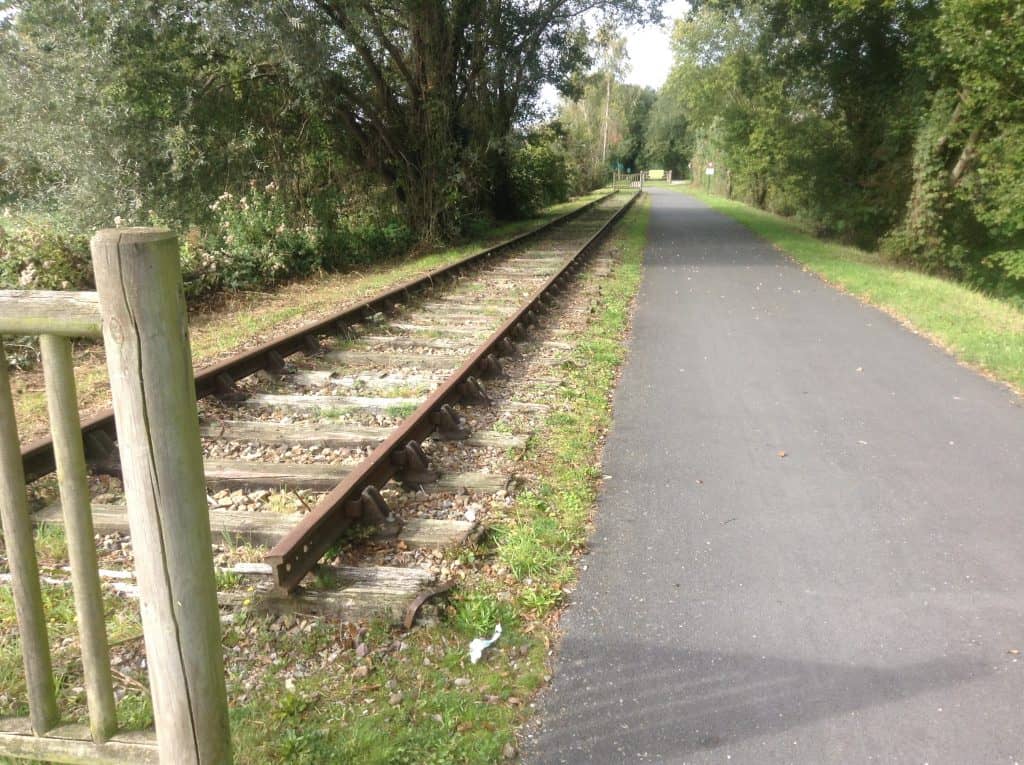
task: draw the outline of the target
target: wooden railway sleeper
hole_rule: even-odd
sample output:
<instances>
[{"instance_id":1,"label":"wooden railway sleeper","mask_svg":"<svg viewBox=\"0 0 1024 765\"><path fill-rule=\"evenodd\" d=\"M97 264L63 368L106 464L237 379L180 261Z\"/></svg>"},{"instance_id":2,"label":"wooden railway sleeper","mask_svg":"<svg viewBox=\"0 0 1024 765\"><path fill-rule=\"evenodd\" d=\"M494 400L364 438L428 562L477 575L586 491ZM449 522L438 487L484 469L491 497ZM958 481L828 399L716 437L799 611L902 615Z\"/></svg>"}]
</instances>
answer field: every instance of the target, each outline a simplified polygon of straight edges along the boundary
<instances>
[{"instance_id":1,"label":"wooden railway sleeper","mask_svg":"<svg viewBox=\"0 0 1024 765\"><path fill-rule=\"evenodd\" d=\"M391 462L399 468L396 477L406 489L415 489L421 485L436 482L439 477L439 473L431 469L429 460L418 441L410 440L402 448L391 453Z\"/></svg>"}]
</instances>

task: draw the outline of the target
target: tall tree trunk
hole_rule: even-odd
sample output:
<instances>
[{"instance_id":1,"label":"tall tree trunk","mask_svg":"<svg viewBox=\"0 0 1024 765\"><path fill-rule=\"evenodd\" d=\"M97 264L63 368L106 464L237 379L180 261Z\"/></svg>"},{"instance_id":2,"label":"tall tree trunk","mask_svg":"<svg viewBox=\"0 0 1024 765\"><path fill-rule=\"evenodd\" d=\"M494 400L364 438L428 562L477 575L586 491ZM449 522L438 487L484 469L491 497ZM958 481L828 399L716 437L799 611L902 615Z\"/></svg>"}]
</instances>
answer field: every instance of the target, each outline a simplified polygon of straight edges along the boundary
<instances>
[{"instance_id":1,"label":"tall tree trunk","mask_svg":"<svg viewBox=\"0 0 1024 765\"><path fill-rule=\"evenodd\" d=\"M602 162L607 162L607 153L608 137L610 117L610 103L612 76L610 71L606 77L606 95L604 121L602 151Z\"/></svg>"}]
</instances>

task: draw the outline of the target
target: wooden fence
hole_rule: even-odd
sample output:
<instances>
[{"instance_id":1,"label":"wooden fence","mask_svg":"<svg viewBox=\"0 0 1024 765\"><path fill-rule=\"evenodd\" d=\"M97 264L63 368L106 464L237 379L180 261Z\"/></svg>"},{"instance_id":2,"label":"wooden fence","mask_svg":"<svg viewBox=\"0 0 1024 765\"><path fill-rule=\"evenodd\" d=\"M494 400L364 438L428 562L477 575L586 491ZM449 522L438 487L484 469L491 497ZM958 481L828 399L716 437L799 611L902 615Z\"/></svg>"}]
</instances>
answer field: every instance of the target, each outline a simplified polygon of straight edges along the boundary
<instances>
[{"instance_id":1,"label":"wooden fence","mask_svg":"<svg viewBox=\"0 0 1024 765\"><path fill-rule=\"evenodd\" d=\"M220 765L232 760L209 520L185 306L176 237L165 229L116 229L97 232L91 243L97 290L93 293L0 291L0 335L39 335L79 634L89 720L89 727L61 722L54 682L49 643L6 357L0 339L0 512L16 610L27 689L29 717L0 719L0 756L72 763L145 763ZM102 336L105 346L133 547L156 732L118 732L118 727L72 362L71 338Z\"/></svg>"}]
</instances>

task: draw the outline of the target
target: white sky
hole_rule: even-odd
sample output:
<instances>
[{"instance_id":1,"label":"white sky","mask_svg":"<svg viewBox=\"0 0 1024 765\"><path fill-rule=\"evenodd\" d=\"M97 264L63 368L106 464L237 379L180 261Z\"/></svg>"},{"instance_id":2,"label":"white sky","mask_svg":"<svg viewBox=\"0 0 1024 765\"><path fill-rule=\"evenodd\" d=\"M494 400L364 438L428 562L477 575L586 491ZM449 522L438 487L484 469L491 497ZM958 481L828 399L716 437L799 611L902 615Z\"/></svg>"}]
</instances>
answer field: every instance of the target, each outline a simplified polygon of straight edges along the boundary
<instances>
[{"instance_id":1,"label":"white sky","mask_svg":"<svg viewBox=\"0 0 1024 765\"><path fill-rule=\"evenodd\" d=\"M674 20L683 16L690 6L685 0L670 0L663 5L664 24L630 28L626 33L630 70L627 81L634 84L656 88L660 87L666 78L672 63L672 56L670 46L670 36Z\"/></svg>"},{"instance_id":2,"label":"white sky","mask_svg":"<svg viewBox=\"0 0 1024 765\"><path fill-rule=\"evenodd\" d=\"M663 7L664 22L659 25L649 25L645 27L630 27L625 33L629 58L629 71L626 80L630 83L658 88L663 84L672 65L672 55L670 45L670 38L674 20L683 16L689 8L689 4L684 0L668 0ZM554 87L545 84L541 91L539 102L542 110L550 116L558 109L559 97Z\"/></svg>"}]
</instances>

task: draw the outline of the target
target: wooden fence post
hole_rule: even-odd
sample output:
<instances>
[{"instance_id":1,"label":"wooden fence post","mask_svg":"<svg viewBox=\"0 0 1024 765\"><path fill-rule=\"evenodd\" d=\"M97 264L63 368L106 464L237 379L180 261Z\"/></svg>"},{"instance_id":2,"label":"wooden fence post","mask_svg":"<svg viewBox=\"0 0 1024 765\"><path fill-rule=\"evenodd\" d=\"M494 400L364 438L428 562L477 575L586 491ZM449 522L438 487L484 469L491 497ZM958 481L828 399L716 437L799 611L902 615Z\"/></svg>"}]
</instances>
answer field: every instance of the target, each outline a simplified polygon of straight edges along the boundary
<instances>
[{"instance_id":1,"label":"wooden fence post","mask_svg":"<svg viewBox=\"0 0 1024 765\"><path fill-rule=\"evenodd\" d=\"M232 760L210 530L187 320L176 237L165 229L102 229L93 238L91 244L127 504L128 520L133 544L160 760L168 765L220 765Z\"/></svg>"},{"instance_id":2,"label":"wooden fence post","mask_svg":"<svg viewBox=\"0 0 1024 765\"><path fill-rule=\"evenodd\" d=\"M117 723L104 610L98 568L85 459L77 401L71 342L67 337L46 334L40 337L50 423L72 579L91 732L95 743L102 743L116 732Z\"/></svg>"},{"instance_id":3,"label":"wooden fence post","mask_svg":"<svg viewBox=\"0 0 1024 765\"><path fill-rule=\"evenodd\" d=\"M18 435L5 353L0 341L0 506L5 546L11 572L16 614L19 628L32 727L36 735L42 735L55 726L59 720L45 618L31 523L29 517Z\"/></svg>"}]
</instances>

